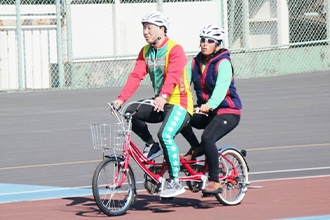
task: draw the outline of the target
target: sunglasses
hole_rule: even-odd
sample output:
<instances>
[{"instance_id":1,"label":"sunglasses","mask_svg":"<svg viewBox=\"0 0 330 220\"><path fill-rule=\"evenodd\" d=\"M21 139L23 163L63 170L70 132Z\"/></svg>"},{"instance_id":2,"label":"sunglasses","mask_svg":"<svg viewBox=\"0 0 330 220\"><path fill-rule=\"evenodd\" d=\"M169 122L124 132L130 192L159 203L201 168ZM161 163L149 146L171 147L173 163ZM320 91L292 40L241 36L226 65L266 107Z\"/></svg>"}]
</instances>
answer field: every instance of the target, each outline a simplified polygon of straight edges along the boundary
<instances>
[{"instance_id":1,"label":"sunglasses","mask_svg":"<svg viewBox=\"0 0 330 220\"><path fill-rule=\"evenodd\" d=\"M211 38L201 38L200 41L201 43L205 43L206 42L210 44L217 43L219 44L219 42Z\"/></svg>"}]
</instances>

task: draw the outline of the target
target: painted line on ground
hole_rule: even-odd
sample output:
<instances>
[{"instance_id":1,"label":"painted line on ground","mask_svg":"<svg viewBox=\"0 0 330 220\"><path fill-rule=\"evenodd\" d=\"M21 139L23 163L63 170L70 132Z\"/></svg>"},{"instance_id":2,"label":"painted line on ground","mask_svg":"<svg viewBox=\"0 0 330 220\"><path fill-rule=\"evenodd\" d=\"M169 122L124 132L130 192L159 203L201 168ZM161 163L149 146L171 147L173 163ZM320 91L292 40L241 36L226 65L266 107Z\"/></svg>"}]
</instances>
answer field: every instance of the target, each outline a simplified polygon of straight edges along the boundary
<instances>
[{"instance_id":1,"label":"painted line on ground","mask_svg":"<svg viewBox=\"0 0 330 220\"><path fill-rule=\"evenodd\" d=\"M305 217L293 218L289 218L277 219L280 220L328 220L330 219L330 215L324 215L320 216L315 216Z\"/></svg>"},{"instance_id":2,"label":"painted line on ground","mask_svg":"<svg viewBox=\"0 0 330 220\"><path fill-rule=\"evenodd\" d=\"M255 180L250 182L261 182L276 181L294 180L301 179L305 179L320 178L325 178L330 177L330 175L318 175L314 176L309 176L297 177L281 178L266 179L260 180Z\"/></svg>"},{"instance_id":3,"label":"painted line on ground","mask_svg":"<svg viewBox=\"0 0 330 220\"><path fill-rule=\"evenodd\" d=\"M88 196L92 195L91 186L73 187L65 187L67 188L59 187L54 187L35 185L13 184L0 184L0 203L7 203L27 201L46 200L63 198L84 196ZM292 218L288 218L276 219L279 220L321 220L330 219L330 215L323 215L321 216L297 217ZM330 175L323 175L321 176L301 177L276 179L260 180L254 181L254 183L269 181L278 181L285 180L302 179L315 178L330 177ZM141 189L137 191L142 191Z\"/></svg>"},{"instance_id":4,"label":"painted line on ground","mask_svg":"<svg viewBox=\"0 0 330 220\"><path fill-rule=\"evenodd\" d=\"M330 167L314 167L312 168L307 168L293 169L279 170L267 171L253 172L249 172L249 175L268 174L273 173L279 173L296 172L306 171L319 170L323 170L330 169Z\"/></svg>"},{"instance_id":5,"label":"painted line on ground","mask_svg":"<svg viewBox=\"0 0 330 220\"><path fill-rule=\"evenodd\" d=\"M297 145L280 146L266 147L260 148L256 148L246 149L246 151L255 151L270 150L287 149L297 148L314 147L330 147L330 143L324 143L320 144L313 144Z\"/></svg>"},{"instance_id":6,"label":"painted line on ground","mask_svg":"<svg viewBox=\"0 0 330 220\"><path fill-rule=\"evenodd\" d=\"M0 203L6 203L26 201L44 200L53 199L72 197L91 196L92 192L91 186L69 187L57 187L36 185L14 184L4 184L0 183ZM289 180L300 179L317 178L330 177L330 175L323 175L321 176L300 177L290 178L273 179L261 180L256 180L250 183L252 184L261 183L267 181L274 181ZM250 189L262 189L262 186L249 186ZM144 181L138 181L137 184L141 184ZM145 189L141 189L140 191L145 191Z\"/></svg>"},{"instance_id":7,"label":"painted line on ground","mask_svg":"<svg viewBox=\"0 0 330 220\"><path fill-rule=\"evenodd\" d=\"M100 160L89 160L87 161L82 161L68 162L54 163L44 164L26 165L19 166L5 167L0 168L0 171L3 170L22 169L31 168L47 167L52 166L74 165L76 164L80 164L93 163L102 161Z\"/></svg>"},{"instance_id":8,"label":"painted line on ground","mask_svg":"<svg viewBox=\"0 0 330 220\"><path fill-rule=\"evenodd\" d=\"M87 160L85 161L63 162L55 163L44 164L24 165L20 166L2 167L1 166L0 171L3 170L21 169L32 168L36 168L54 166L72 165L79 164L83 164L99 162L102 160ZM247 151L257 151L270 150L287 149L296 148L315 147L330 147L330 143L324 143L320 144L314 144L298 145L278 146L268 147L260 148L256 148L244 149Z\"/></svg>"},{"instance_id":9,"label":"painted line on ground","mask_svg":"<svg viewBox=\"0 0 330 220\"><path fill-rule=\"evenodd\" d=\"M69 188L45 186L36 185L14 184L0 184L0 203L6 203L26 201L44 200L51 199L69 197L83 196L92 195L92 190L87 188L75 187Z\"/></svg>"}]
</instances>

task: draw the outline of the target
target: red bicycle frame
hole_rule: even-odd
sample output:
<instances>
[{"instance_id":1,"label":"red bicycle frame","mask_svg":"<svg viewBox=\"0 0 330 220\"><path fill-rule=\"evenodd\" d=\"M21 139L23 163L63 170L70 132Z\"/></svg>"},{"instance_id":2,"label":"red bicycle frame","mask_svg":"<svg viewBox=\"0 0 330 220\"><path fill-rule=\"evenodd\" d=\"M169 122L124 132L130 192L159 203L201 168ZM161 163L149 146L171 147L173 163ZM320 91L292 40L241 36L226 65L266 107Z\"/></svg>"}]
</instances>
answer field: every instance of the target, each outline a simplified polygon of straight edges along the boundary
<instances>
[{"instance_id":1,"label":"red bicycle frame","mask_svg":"<svg viewBox=\"0 0 330 220\"><path fill-rule=\"evenodd\" d=\"M142 153L133 141L130 139L131 135L127 133L123 151L124 159L123 163L124 169L121 170L129 170L129 161L131 156L133 159L144 172L145 173L156 182L159 183L167 170L167 166L165 160L161 163L152 161L147 159ZM182 167L190 176L180 177L179 178L180 181L203 181L203 178L205 178L205 174L208 170L208 166L205 160L196 160L186 161L180 154L180 163ZM238 173L233 163L225 156L219 151L220 157L227 161L230 165L230 166L234 168L231 172L226 175L219 175L219 179L223 179L227 178L227 182L237 182L236 177ZM197 163L204 163L202 170L198 172L195 171L191 165ZM149 168L149 166L160 166L161 168L160 173L153 173ZM117 186L118 188L125 182L126 178L125 172ZM119 178L119 172L113 180L113 183ZM122 169L118 168L118 172Z\"/></svg>"}]
</instances>

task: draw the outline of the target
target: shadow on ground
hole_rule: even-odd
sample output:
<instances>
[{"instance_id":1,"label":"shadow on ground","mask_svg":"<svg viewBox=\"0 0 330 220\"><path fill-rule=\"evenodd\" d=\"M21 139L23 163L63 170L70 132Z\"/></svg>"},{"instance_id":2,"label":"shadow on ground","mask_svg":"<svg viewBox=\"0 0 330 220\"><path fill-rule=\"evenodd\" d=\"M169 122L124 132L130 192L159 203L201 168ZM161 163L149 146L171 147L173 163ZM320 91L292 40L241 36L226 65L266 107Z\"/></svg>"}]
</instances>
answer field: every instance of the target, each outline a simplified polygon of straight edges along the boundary
<instances>
[{"instance_id":1,"label":"shadow on ground","mask_svg":"<svg viewBox=\"0 0 330 220\"><path fill-rule=\"evenodd\" d=\"M136 215L139 211L148 213L166 213L175 212L179 209L185 210L186 206L195 209L208 209L216 207L220 205L216 198L211 197L207 200L202 200L195 198L175 197L177 198L166 200L160 200L159 195L139 194L138 195L136 202L132 204L128 212L134 211ZM93 217L101 215L98 217L107 216L100 211L92 197L69 197L62 199L70 201L66 206L73 207L77 208L76 216L83 216L87 217L92 215ZM199 196L200 194L197 193L193 195Z\"/></svg>"}]
</instances>

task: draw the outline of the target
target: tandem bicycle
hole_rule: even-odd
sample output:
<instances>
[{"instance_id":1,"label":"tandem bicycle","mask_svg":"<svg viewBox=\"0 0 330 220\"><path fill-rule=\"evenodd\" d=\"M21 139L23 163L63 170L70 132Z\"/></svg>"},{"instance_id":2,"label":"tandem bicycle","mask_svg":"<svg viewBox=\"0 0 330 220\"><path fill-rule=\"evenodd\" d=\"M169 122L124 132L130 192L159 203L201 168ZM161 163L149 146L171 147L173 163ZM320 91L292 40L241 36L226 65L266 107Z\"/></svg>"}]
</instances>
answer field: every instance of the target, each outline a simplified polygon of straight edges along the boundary
<instances>
[{"instance_id":1,"label":"tandem bicycle","mask_svg":"<svg viewBox=\"0 0 330 220\"><path fill-rule=\"evenodd\" d=\"M99 163L94 172L92 182L92 188L94 200L101 211L108 216L116 216L125 214L130 207L137 199L137 189L134 171L130 163L132 158L140 168L144 171L144 187L148 193L154 195L160 192L165 184L167 167L165 160L158 162L154 160L149 160L141 151L131 138L132 118L141 105L153 105L153 99L145 99L135 102L131 102L118 109L114 103L109 103L111 110L119 122L114 123L98 124L91 124L91 129L92 139L94 148L103 152L103 160ZM219 180L222 185L222 192L213 196L222 204L231 206L239 204L245 196L249 185L248 178L248 172L249 168L245 159L246 151L230 146L225 146L218 149L220 171ZM208 167L207 162L203 159L186 160L180 154L180 161L181 165L179 181L185 182L190 191L196 193L204 189L207 182L207 175ZM138 103L137 109L131 113L125 112L128 106Z\"/></svg>"}]
</instances>

